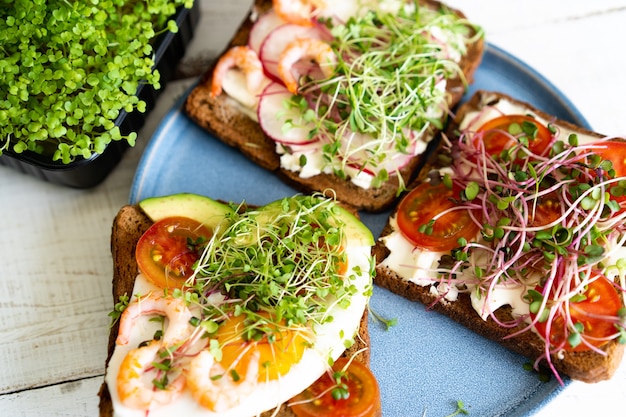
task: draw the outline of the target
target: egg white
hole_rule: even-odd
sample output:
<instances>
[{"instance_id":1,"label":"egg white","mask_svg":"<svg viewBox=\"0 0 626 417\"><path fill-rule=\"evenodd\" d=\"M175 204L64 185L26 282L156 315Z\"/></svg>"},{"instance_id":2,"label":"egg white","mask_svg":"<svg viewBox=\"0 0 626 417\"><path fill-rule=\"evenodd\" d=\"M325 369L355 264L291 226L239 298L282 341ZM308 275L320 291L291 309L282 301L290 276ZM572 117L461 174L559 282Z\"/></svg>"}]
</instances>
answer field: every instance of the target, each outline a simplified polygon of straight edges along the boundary
<instances>
[{"instance_id":1,"label":"egg white","mask_svg":"<svg viewBox=\"0 0 626 417\"><path fill-rule=\"evenodd\" d=\"M216 413L201 406L193 398L188 390L170 404L150 410L150 417L163 417L175 415L184 415L188 417L209 417L213 416L228 417L239 417L254 416L277 407L308 387L328 369L329 358L336 359L345 351L346 345L352 341L359 328L361 318L366 307L371 290L370 261L370 246L346 247L349 276L347 284L353 285L358 289L351 298L350 305L345 309L335 305L327 313L333 317L332 321L315 327L313 346L305 350L302 359L291 367L287 374L278 379L267 382L259 382L251 395L241 399L240 404L224 412ZM159 325L148 321L148 317L141 317L134 326L130 342L123 346L117 344L108 366L105 380L108 385L116 417L145 417L145 410L137 410L126 407L121 402L117 393L116 381L120 365L127 353L142 341L151 339ZM148 282L144 276L139 274L132 294L146 294L150 291L163 291Z\"/></svg>"}]
</instances>

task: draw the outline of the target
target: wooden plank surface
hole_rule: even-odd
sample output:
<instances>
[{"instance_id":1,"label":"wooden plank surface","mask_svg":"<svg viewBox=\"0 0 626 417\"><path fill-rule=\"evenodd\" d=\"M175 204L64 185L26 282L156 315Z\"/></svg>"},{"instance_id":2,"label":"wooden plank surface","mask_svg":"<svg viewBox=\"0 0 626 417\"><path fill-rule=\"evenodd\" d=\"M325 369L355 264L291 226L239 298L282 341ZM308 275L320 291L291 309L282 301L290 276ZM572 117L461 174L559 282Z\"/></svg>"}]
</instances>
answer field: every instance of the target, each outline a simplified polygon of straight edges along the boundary
<instances>
[{"instance_id":1,"label":"wooden plank surface","mask_svg":"<svg viewBox=\"0 0 626 417\"><path fill-rule=\"evenodd\" d=\"M0 333L5 336L0 339L0 366L3 370L0 380L0 393L10 393L103 374L109 323L107 313L112 309L111 286L112 270L109 241L112 221L119 208L127 202L134 173L142 151L161 119L194 80L190 79L169 85L139 136L138 145L126 153L121 163L102 184L90 190L74 190L43 182L4 167L0 167L0 209L5 214L0 241L0 252L4 266L0 276L0 307L2 315ZM195 66L198 56L207 61L223 48L249 7L250 0L236 0L225 3L216 8L214 2L203 0L202 5L202 19L190 48L191 58ZM0 398L0 409L5 396Z\"/></svg>"},{"instance_id":2,"label":"wooden plank surface","mask_svg":"<svg viewBox=\"0 0 626 417\"><path fill-rule=\"evenodd\" d=\"M0 384L0 416L92 416L97 414L97 392L102 379L108 332L108 313L112 306L110 282L112 271L109 247L110 226L116 212L127 200L134 173L143 149L162 117L193 80L184 80L170 85L140 135L138 146L127 153L121 163L102 185L89 190L73 190L48 184L0 166L0 212L3 216L0 240L0 257L3 267L0 272ZM524 2L505 2L493 0L464 1L453 0L448 3L462 9L473 20L483 25L489 41L510 52L540 72L568 96L595 129L604 133L625 135L626 59L622 44L626 37L626 0L615 0L555 2L532 0ZM250 4L248 0L217 1L201 0L203 15L188 62L207 62L222 48ZM622 366L614 381L591 386L575 383L536 415L547 416L568 412L569 416L590 415L600 403L616 415L621 409L621 398L626 398L626 366Z\"/></svg>"}]
</instances>

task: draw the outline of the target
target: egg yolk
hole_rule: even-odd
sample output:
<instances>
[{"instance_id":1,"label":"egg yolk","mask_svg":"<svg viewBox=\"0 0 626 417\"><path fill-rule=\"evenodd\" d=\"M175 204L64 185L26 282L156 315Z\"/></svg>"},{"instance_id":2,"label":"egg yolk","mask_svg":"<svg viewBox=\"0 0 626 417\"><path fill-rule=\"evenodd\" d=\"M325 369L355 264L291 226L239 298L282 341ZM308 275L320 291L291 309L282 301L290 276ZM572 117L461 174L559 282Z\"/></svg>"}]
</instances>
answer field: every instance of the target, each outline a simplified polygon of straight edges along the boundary
<instances>
[{"instance_id":1,"label":"egg yolk","mask_svg":"<svg viewBox=\"0 0 626 417\"><path fill-rule=\"evenodd\" d=\"M250 363L255 354L259 355L258 364L259 368L258 381L262 382L270 380L275 380L289 372L292 366L300 361L306 348L310 346L310 332L306 327L294 328L288 328L282 324L276 324L270 320L254 327L246 321L245 314L230 319L222 325L215 336L221 346L222 356L220 363L234 378L245 377Z\"/></svg>"}]
</instances>

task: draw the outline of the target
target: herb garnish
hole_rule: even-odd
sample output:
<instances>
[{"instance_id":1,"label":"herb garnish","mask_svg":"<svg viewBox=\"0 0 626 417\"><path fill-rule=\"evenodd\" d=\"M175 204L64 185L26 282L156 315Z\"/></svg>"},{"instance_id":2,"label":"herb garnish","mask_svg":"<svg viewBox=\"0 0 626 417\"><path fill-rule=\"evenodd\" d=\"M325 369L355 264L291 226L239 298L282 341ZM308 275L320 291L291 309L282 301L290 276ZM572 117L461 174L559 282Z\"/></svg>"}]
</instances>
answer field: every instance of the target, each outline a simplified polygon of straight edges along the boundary
<instances>
[{"instance_id":1,"label":"herb garnish","mask_svg":"<svg viewBox=\"0 0 626 417\"><path fill-rule=\"evenodd\" d=\"M347 306L356 289L350 282L350 276L360 271L344 271L346 259L344 250L345 240L341 225L337 223L333 201L306 196L298 198L286 199L258 210L250 210L242 214L233 214L224 228L215 231L198 262L195 275L189 281L195 283L190 291L197 295L199 304L203 306L204 312L203 322L220 321L230 315L246 315L250 324L245 337L251 339L271 335L260 323L270 320L273 324L267 328L274 329L278 326L307 326L332 321L333 317L328 315L328 309L335 305ZM217 292L226 297L226 302L218 306L213 305L208 299Z\"/></svg>"},{"instance_id":2,"label":"herb garnish","mask_svg":"<svg viewBox=\"0 0 626 417\"><path fill-rule=\"evenodd\" d=\"M441 280L471 290L488 305L493 290L499 286L524 288L530 311L536 318L526 323L527 316L519 317L510 322L502 322L490 309L490 317L503 327L521 327L513 336L560 314L565 314L568 331L563 342L574 348L587 342L582 322L575 322L569 313L570 303L583 302L589 282L598 276L597 271L612 271L610 276L616 278L615 290L626 288L626 259L618 259L612 250L626 245L626 213L615 198L624 195L624 178L616 178L610 162L598 157L593 148L604 146L602 140L580 145L575 134L559 141L559 130L555 134L551 149L544 156L533 153L529 148L527 140L521 140L514 146L498 155L487 155L474 132L463 132L458 142L447 145L453 174L443 181L464 190L456 208L464 207L481 229L480 238L470 242L462 241L440 265ZM624 334L625 321L619 315L602 317L615 326L612 339ZM563 344L554 346L546 340L545 358L557 375L549 357L564 348ZM532 138L533 128L526 126L514 131L513 137ZM597 350L592 344L586 343L589 348ZM543 294L534 289L541 286Z\"/></svg>"},{"instance_id":3,"label":"herb garnish","mask_svg":"<svg viewBox=\"0 0 626 417\"><path fill-rule=\"evenodd\" d=\"M329 79L305 81L300 91L317 115L316 125L311 133L323 140L324 159L337 176L345 177L347 166L374 176L373 187L380 187L398 168L398 160L389 156L394 154L413 155L422 151L418 142L427 138L424 133L442 126L441 117L447 112L447 95L444 88L446 79L464 77L457 60L466 52L466 45L481 37L482 30L444 8L433 9L419 6L417 2L400 8L395 12L372 10L359 17L351 17L345 24L329 27L334 39L330 44L338 59L334 76Z\"/></svg>"},{"instance_id":4,"label":"herb garnish","mask_svg":"<svg viewBox=\"0 0 626 417\"><path fill-rule=\"evenodd\" d=\"M94 153L102 153L109 142L123 140L134 144L136 133L123 137L114 123L121 111L145 111L146 104L135 96L139 85L143 83L159 88L159 74L154 68L152 41L160 31L177 31L176 22L167 19L174 14L177 6L191 7L193 0L153 0L148 3L134 0L119 1L107 0L94 1L32 0L2 1L0 8L0 132L0 151L11 149L18 154L27 151L50 154L52 160L68 163L79 157L89 158Z\"/></svg>"}]
</instances>

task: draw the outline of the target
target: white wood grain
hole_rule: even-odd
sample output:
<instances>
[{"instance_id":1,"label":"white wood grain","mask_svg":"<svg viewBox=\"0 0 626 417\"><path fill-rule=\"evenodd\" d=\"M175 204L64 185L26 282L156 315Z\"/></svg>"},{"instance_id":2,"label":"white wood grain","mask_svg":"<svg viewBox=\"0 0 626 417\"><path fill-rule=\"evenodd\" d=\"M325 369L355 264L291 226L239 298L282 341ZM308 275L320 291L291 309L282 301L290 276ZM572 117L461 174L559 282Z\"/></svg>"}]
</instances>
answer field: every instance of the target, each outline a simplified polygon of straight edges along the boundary
<instances>
[{"instance_id":1,"label":"white wood grain","mask_svg":"<svg viewBox=\"0 0 626 417\"><path fill-rule=\"evenodd\" d=\"M0 166L0 210L5 215L0 240L0 252L4 266L0 281L0 307L2 313L0 347L0 393L8 393L103 374L109 323L107 315L112 308L111 285L112 269L109 241L112 221L119 208L127 202L132 179L142 151L161 119L194 80L188 80L170 85L140 133L137 146L127 152L118 167L101 185L89 190L74 190L46 183ZM203 9L202 22L190 48L190 55L214 54L221 50L249 7L250 0L235 0L216 9L213 2L205 0L201 5Z\"/></svg>"},{"instance_id":2,"label":"white wood grain","mask_svg":"<svg viewBox=\"0 0 626 417\"><path fill-rule=\"evenodd\" d=\"M102 377L93 377L33 390L29 390L3 396L0 408L0 415L8 417L85 417L98 415L98 398L96 394L100 388L102 381Z\"/></svg>"},{"instance_id":3,"label":"white wood grain","mask_svg":"<svg viewBox=\"0 0 626 417\"><path fill-rule=\"evenodd\" d=\"M163 116L193 80L170 84L140 135L137 147L129 151L114 172L101 185L90 190L73 190L48 184L0 166L0 211L2 218L0 237L0 317L0 416L97 416L97 394L102 378L108 332L108 314L113 304L110 285L112 270L109 248L110 227L115 213L127 200L135 170L144 147ZM626 95L626 58L622 44L626 37L626 0L614 0L555 2L532 0L513 2L490 0L465 1L451 0L449 4L464 10L471 19L483 25L489 41L505 49L539 71L569 97L596 130L609 134L626 134L623 99ZM558 415L587 416L598 412L597 404L603 404L606 415L621 415L626 394L626 364L612 381L592 385L574 383L546 407L537 413L539 417ZM208 62L222 49L251 2L247 0L228 1L202 0L203 18L191 48L191 57Z\"/></svg>"},{"instance_id":4,"label":"white wood grain","mask_svg":"<svg viewBox=\"0 0 626 417\"><path fill-rule=\"evenodd\" d=\"M539 72L565 94L587 119L594 129L608 135L626 135L624 119L624 105L619 98L626 96L626 78L623 70L626 66L623 43L626 38L626 0L601 0L597 1L577 0L565 3L556 1L532 0L521 2L512 2L484 0L472 1L452 0L446 3L463 9L470 19L481 24L485 31L487 40L511 53Z\"/></svg>"}]
</instances>

